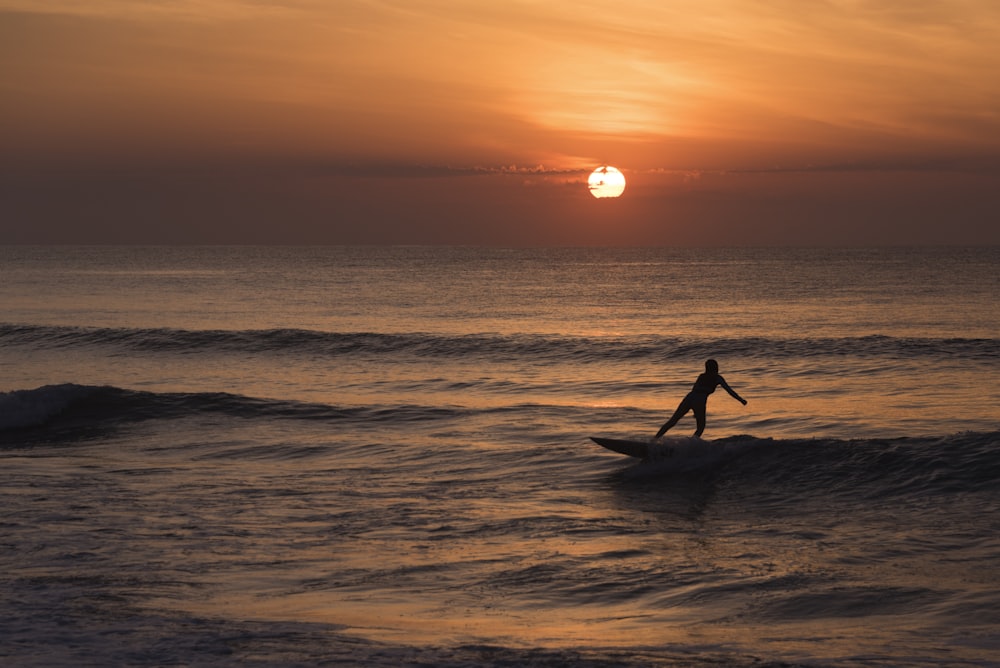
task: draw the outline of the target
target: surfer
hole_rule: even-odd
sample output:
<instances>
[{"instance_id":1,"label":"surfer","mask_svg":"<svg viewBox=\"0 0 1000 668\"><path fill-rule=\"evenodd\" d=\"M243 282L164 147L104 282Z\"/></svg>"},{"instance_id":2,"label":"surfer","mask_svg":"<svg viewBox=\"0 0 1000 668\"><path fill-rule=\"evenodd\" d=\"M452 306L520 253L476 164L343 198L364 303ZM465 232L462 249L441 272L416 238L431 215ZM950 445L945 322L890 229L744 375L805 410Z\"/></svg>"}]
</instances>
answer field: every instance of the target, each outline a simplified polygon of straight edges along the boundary
<instances>
[{"instance_id":1,"label":"surfer","mask_svg":"<svg viewBox=\"0 0 1000 668\"><path fill-rule=\"evenodd\" d=\"M746 406L747 401L741 397L732 389L718 372L719 368L716 360L710 359L705 362L705 372L699 375L692 389L681 402L672 416L657 432L656 438L659 438L677 423L684 416L690 411L694 411L697 427L694 436L699 438L705 429L706 417L706 409L708 397L720 385L733 397Z\"/></svg>"}]
</instances>

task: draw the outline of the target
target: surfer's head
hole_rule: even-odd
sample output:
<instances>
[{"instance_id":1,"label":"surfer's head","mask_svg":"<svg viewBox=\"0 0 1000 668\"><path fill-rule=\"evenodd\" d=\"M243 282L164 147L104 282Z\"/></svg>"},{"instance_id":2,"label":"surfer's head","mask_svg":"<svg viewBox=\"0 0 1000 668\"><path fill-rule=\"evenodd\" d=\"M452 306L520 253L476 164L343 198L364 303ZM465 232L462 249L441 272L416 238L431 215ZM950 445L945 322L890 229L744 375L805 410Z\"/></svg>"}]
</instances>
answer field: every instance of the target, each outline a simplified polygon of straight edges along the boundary
<instances>
[{"instance_id":1,"label":"surfer's head","mask_svg":"<svg viewBox=\"0 0 1000 668\"><path fill-rule=\"evenodd\" d=\"M718 373L719 369L719 366L716 360L712 359L708 359L705 363L705 368L707 373Z\"/></svg>"}]
</instances>

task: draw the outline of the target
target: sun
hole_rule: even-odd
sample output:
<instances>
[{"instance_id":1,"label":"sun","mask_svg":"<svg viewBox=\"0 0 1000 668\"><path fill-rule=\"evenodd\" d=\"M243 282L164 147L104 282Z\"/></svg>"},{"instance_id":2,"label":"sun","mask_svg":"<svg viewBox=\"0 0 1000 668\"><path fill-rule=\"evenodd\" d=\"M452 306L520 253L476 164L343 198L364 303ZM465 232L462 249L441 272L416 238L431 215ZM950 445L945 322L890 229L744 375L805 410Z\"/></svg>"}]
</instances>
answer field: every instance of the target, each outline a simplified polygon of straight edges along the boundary
<instances>
[{"instance_id":1,"label":"sun","mask_svg":"<svg viewBox=\"0 0 1000 668\"><path fill-rule=\"evenodd\" d=\"M624 175L617 168L609 166L601 166L596 169L589 175L588 182L588 187L592 195L596 198L613 198L621 196L625 189L626 183Z\"/></svg>"}]
</instances>

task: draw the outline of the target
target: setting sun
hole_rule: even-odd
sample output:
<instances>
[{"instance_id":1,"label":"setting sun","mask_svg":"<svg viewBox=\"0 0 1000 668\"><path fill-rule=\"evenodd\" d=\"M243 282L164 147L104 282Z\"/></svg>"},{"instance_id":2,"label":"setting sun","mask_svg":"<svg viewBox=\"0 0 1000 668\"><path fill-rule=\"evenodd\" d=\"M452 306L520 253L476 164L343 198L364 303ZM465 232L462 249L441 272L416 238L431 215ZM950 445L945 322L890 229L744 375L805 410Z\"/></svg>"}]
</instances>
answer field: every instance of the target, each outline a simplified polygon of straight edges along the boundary
<instances>
[{"instance_id":1,"label":"setting sun","mask_svg":"<svg viewBox=\"0 0 1000 668\"><path fill-rule=\"evenodd\" d=\"M592 195L596 198L613 198L621 196L625 189L626 181L624 176L617 168L609 166L601 166L593 171L588 178L588 187Z\"/></svg>"}]
</instances>

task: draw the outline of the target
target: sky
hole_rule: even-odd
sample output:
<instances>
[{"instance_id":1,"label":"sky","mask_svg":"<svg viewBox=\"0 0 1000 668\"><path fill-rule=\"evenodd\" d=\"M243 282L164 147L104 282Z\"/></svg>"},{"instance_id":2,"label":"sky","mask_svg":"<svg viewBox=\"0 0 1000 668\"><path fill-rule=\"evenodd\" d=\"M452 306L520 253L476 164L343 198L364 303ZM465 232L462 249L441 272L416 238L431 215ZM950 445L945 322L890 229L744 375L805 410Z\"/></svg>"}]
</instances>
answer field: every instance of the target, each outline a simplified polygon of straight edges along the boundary
<instances>
[{"instance_id":1,"label":"sky","mask_svg":"<svg viewBox=\"0 0 1000 668\"><path fill-rule=\"evenodd\" d=\"M1000 3L991 0L213 0L0 0L0 243L195 243L754 246L799 245L1000 244ZM620 168L628 181L622 197L595 199L587 188L588 173L604 164Z\"/></svg>"}]
</instances>

